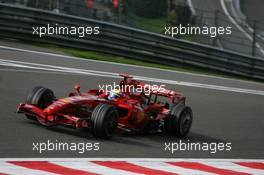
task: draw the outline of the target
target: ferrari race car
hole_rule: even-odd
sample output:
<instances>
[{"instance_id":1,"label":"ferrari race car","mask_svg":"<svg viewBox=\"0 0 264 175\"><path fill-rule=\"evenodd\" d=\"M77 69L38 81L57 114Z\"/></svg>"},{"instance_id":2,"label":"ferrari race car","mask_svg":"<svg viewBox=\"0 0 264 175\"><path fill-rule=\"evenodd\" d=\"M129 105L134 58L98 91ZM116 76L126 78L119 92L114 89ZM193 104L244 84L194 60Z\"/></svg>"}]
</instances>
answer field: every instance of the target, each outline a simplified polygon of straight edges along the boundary
<instances>
[{"instance_id":1,"label":"ferrari race car","mask_svg":"<svg viewBox=\"0 0 264 175\"><path fill-rule=\"evenodd\" d=\"M95 137L106 139L110 138L115 132L143 133L164 132L168 134L180 137L184 137L189 133L192 123L193 116L191 108L185 105L186 97L181 94L181 93L163 88L163 89L158 88L153 85L148 85L143 82L133 79L132 75L124 74L120 74L123 78L118 85L118 86L121 91L116 98L109 98L115 96L106 90L100 89L95 89L81 93L79 84L74 87L75 91L70 93L66 98L57 99L54 94L50 89L39 86L35 87L28 96L25 103L18 104L17 113L24 113L28 119L34 120L38 121L41 125L48 126L53 126L58 124L62 124L78 128L88 128ZM127 90L127 88L132 88L130 87L141 89L141 92Z\"/></svg>"}]
</instances>

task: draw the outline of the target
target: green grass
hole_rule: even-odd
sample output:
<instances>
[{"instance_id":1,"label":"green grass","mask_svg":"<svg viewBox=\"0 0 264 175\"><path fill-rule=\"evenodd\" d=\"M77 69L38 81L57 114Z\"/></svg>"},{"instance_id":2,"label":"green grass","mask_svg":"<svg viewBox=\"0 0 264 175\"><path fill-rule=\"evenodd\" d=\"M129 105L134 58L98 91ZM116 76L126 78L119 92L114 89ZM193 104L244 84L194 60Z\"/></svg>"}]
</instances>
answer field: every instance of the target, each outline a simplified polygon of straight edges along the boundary
<instances>
[{"instance_id":1,"label":"green grass","mask_svg":"<svg viewBox=\"0 0 264 175\"><path fill-rule=\"evenodd\" d=\"M204 36L200 35L183 35L178 39L186 40L198 43L208 43L209 46L211 44L207 42L209 42L207 37L206 39Z\"/></svg>"},{"instance_id":2,"label":"green grass","mask_svg":"<svg viewBox=\"0 0 264 175\"><path fill-rule=\"evenodd\" d=\"M102 53L91 51L63 47L47 44L33 44L41 47L45 47L54 50L62 52L68 55L82 58L87 59L103 61L118 63L133 65L143 66L147 67L156 68L167 70L179 71L181 72L196 73L200 74L217 76L221 77L237 79L252 81L260 82L264 82L264 81L247 78L240 76L235 75L216 71L200 68L195 67L187 65L183 65L179 64L178 66L171 66L154 63L150 62L140 61L140 60L123 57Z\"/></svg>"},{"instance_id":3,"label":"green grass","mask_svg":"<svg viewBox=\"0 0 264 175\"><path fill-rule=\"evenodd\" d=\"M111 62L126 64L132 65L136 65L150 67L163 69L168 70L185 71L191 72L195 72L197 71L193 71L191 67L189 68L185 67L185 68L180 67L176 67L164 65L148 62L144 62L139 60L133 59L107 54L90 51L75 49L71 48L53 47L53 49L57 50L72 56L89 59L96 60Z\"/></svg>"},{"instance_id":4,"label":"green grass","mask_svg":"<svg viewBox=\"0 0 264 175\"><path fill-rule=\"evenodd\" d=\"M112 62L119 63L134 65L144 66L148 67L157 68L168 70L172 70L190 72L197 72L194 68L185 66L186 67L176 67L165 65L148 62L123 57L111 55L109 54L100 53L92 51L90 51L75 49L71 48L53 47L53 49L57 50L72 56L89 59L96 60Z\"/></svg>"},{"instance_id":5,"label":"green grass","mask_svg":"<svg viewBox=\"0 0 264 175\"><path fill-rule=\"evenodd\" d=\"M135 14L130 10L128 10L126 17L126 22L122 24L124 25L128 25L134 27L139 28L146 31L157 33L164 34L165 30L164 27L166 26L167 22L167 17L149 18L142 17L138 16ZM205 43L209 40L200 35L182 35L177 37L180 39L187 40L199 43Z\"/></svg>"},{"instance_id":6,"label":"green grass","mask_svg":"<svg viewBox=\"0 0 264 175\"><path fill-rule=\"evenodd\" d=\"M128 12L126 19L127 20L125 25L132 25L130 26L135 27L148 31L158 33L162 33L163 29L164 31L164 26L166 26L166 17L152 18L147 18L138 16L131 12Z\"/></svg>"}]
</instances>

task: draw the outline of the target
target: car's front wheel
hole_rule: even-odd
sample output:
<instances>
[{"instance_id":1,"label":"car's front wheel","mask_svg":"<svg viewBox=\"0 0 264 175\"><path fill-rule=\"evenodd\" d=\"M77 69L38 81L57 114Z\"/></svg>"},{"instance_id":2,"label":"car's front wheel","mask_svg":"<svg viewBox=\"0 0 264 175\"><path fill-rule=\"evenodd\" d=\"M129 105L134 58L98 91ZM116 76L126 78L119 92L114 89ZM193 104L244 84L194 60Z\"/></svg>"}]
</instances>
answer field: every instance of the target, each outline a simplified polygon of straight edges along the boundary
<instances>
[{"instance_id":1,"label":"car's front wheel","mask_svg":"<svg viewBox=\"0 0 264 175\"><path fill-rule=\"evenodd\" d=\"M92 132L95 137L106 139L110 138L116 130L118 125L118 119L119 115L118 112L114 106L106 104L100 104L96 106L93 112L91 117L92 125Z\"/></svg>"},{"instance_id":2,"label":"car's front wheel","mask_svg":"<svg viewBox=\"0 0 264 175\"><path fill-rule=\"evenodd\" d=\"M53 91L47 88L39 86L37 86L29 93L26 100L26 104L29 104L34 105L41 109L45 109L48 106L54 101L55 97ZM36 117L30 115L26 115L28 119L35 120L36 120Z\"/></svg>"}]
</instances>

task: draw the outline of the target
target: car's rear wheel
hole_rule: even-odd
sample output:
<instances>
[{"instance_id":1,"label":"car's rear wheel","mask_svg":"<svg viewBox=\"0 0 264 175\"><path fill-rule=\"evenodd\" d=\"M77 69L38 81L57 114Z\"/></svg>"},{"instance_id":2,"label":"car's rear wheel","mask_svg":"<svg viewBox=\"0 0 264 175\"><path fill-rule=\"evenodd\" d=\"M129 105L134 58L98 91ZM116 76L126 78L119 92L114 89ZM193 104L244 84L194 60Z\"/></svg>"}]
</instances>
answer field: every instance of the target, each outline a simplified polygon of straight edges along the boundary
<instances>
[{"instance_id":1,"label":"car's rear wheel","mask_svg":"<svg viewBox=\"0 0 264 175\"><path fill-rule=\"evenodd\" d=\"M114 132L116 131L118 123L118 119L119 115L118 112L114 106L106 104L101 104L97 105L93 112L91 117L92 125L92 132L94 136L100 138L107 139L111 138Z\"/></svg>"},{"instance_id":2,"label":"car's rear wheel","mask_svg":"<svg viewBox=\"0 0 264 175\"><path fill-rule=\"evenodd\" d=\"M51 104L54 100L55 99L54 94L50 89L44 87L38 86L37 86L29 93L27 97L26 102L28 104L34 105L41 109L44 109ZM36 117L30 115L26 115L28 119L35 120L36 120Z\"/></svg>"},{"instance_id":3,"label":"car's rear wheel","mask_svg":"<svg viewBox=\"0 0 264 175\"><path fill-rule=\"evenodd\" d=\"M181 103L180 103L172 107L172 108L170 116L165 121L164 125L165 131L167 134L176 136L180 137L184 137L189 133L192 123L193 118L193 114L191 108Z\"/></svg>"}]
</instances>

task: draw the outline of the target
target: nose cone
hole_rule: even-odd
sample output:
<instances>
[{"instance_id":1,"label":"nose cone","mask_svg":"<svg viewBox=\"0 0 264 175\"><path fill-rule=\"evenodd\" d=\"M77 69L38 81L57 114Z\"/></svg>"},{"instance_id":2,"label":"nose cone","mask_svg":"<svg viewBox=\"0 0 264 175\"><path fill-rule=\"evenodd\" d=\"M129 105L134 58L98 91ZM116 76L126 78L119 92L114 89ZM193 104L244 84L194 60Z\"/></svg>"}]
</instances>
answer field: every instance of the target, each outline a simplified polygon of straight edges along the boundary
<instances>
[{"instance_id":1,"label":"nose cone","mask_svg":"<svg viewBox=\"0 0 264 175\"><path fill-rule=\"evenodd\" d=\"M52 114L58 113L64 110L66 109L64 108L70 107L68 106L72 104L72 101L70 99L66 98L62 99L56 101L47 107L44 111L45 112L49 115L54 115Z\"/></svg>"},{"instance_id":2,"label":"nose cone","mask_svg":"<svg viewBox=\"0 0 264 175\"><path fill-rule=\"evenodd\" d=\"M53 115L57 113L63 113L67 112L70 108L76 105L79 106L77 105L89 104L95 101L96 100L98 100L96 96L90 95L86 95L88 96L77 96L69 97L61 99L58 100L53 103L47 107L44 111L45 112L49 115Z\"/></svg>"}]
</instances>

